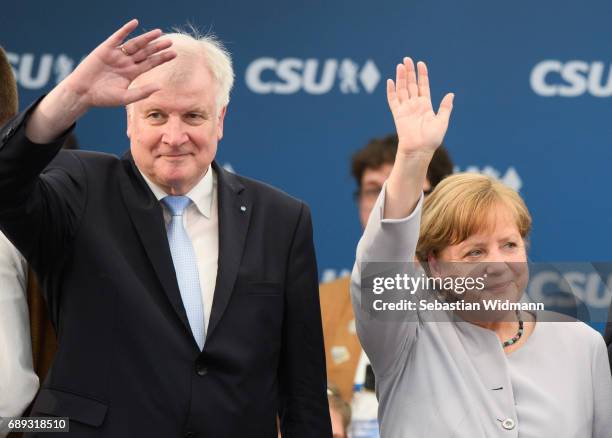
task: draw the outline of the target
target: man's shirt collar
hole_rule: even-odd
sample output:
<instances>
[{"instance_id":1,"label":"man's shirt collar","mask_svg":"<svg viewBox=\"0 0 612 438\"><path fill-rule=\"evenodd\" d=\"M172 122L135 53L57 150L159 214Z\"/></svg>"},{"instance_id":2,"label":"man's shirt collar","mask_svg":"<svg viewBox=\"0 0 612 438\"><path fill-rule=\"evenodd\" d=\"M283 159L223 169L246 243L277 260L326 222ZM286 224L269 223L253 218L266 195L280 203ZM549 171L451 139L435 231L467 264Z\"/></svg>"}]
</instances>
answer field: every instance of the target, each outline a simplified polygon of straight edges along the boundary
<instances>
[{"instance_id":1,"label":"man's shirt collar","mask_svg":"<svg viewBox=\"0 0 612 438\"><path fill-rule=\"evenodd\" d=\"M204 176L185 196L189 197L196 206L199 212L207 218L210 218L213 198L214 178L212 166L209 165ZM169 195L160 186L153 182L139 169L140 173L158 201Z\"/></svg>"}]
</instances>

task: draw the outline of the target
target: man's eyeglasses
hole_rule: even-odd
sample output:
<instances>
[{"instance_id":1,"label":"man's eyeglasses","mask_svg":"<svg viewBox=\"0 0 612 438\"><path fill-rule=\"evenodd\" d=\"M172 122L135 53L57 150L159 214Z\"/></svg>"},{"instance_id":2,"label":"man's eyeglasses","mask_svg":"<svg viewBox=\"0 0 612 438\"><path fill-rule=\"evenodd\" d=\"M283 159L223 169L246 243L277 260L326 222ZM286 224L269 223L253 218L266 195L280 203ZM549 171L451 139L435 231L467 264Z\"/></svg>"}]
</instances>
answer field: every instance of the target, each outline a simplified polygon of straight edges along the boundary
<instances>
[{"instance_id":1,"label":"man's eyeglasses","mask_svg":"<svg viewBox=\"0 0 612 438\"><path fill-rule=\"evenodd\" d=\"M353 198L355 202L371 201L369 202L375 201L378 197L383 187L367 187L369 188L359 189L353 193ZM424 191L424 195L425 197L431 194L434 188L429 189Z\"/></svg>"},{"instance_id":2,"label":"man's eyeglasses","mask_svg":"<svg viewBox=\"0 0 612 438\"><path fill-rule=\"evenodd\" d=\"M353 193L353 198L355 202L374 201L377 199L383 187L369 187L366 188L359 189Z\"/></svg>"}]
</instances>

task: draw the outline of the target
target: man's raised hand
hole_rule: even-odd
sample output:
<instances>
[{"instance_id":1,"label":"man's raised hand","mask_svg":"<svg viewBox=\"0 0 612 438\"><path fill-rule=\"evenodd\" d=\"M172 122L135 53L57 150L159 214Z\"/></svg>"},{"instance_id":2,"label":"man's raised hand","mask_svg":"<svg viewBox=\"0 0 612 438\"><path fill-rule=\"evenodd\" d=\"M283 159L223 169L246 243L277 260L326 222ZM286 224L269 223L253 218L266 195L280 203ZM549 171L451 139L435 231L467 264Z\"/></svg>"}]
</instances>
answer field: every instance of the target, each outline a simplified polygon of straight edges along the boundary
<instances>
[{"instance_id":1,"label":"man's raised hand","mask_svg":"<svg viewBox=\"0 0 612 438\"><path fill-rule=\"evenodd\" d=\"M96 48L81 62L77 68L53 89L39 104L34 110L26 126L26 135L34 143L47 143L54 140L92 107L119 106L127 105L149 96L159 89L159 85L154 83L146 83L138 87L129 88L130 83L140 75L176 57L176 52L167 49L172 45L171 41L158 38L162 35L161 30L156 29L125 41L129 34L137 28L139 22L134 19L127 23Z\"/></svg>"},{"instance_id":2,"label":"man's raised hand","mask_svg":"<svg viewBox=\"0 0 612 438\"><path fill-rule=\"evenodd\" d=\"M127 36L138 27L138 21L134 19L124 25L89 54L66 80L66 85L80 97L87 108L93 107L116 106L126 105L145 98L159 89L158 85L149 83L136 88L129 88L130 83L137 77L153 68L174 58L176 53L168 49L172 44L170 40L158 39L163 33L158 29L152 30L126 41Z\"/></svg>"}]
</instances>

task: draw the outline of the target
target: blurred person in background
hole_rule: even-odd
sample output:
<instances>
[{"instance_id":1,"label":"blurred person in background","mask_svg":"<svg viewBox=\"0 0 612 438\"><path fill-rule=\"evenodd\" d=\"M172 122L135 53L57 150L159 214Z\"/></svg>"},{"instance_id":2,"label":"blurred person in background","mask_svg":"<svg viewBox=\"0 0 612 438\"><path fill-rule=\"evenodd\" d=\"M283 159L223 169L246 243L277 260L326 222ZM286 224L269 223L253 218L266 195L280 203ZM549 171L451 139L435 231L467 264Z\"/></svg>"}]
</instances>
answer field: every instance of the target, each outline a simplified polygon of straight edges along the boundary
<instances>
[{"instance_id":1,"label":"blurred person in background","mask_svg":"<svg viewBox=\"0 0 612 438\"><path fill-rule=\"evenodd\" d=\"M33 369L29 322L26 292L26 284L28 280L26 260L0 231L0 437L4 437L9 431L7 422L1 418L20 416L30 403L39 387L39 380ZM17 114L18 108L17 87L14 76L4 51L0 46L0 127Z\"/></svg>"},{"instance_id":2,"label":"blurred person in background","mask_svg":"<svg viewBox=\"0 0 612 438\"><path fill-rule=\"evenodd\" d=\"M358 205L360 222L364 230L374 204L384 184L391 172L397 152L398 142L397 134L393 133L385 137L372 139L365 147L354 154L351 161L351 173L357 185L357 189L354 195L355 200ZM427 174L423 186L424 193L427 197L442 180L453 173L453 162L445 146L441 145L435 152L427 170Z\"/></svg>"},{"instance_id":3,"label":"blurred person in background","mask_svg":"<svg viewBox=\"0 0 612 438\"><path fill-rule=\"evenodd\" d=\"M0 301L2 320L0 324L0 408L0 417L4 417L27 414L26 408L35 395L39 385L45 378L51 365L57 346L55 331L52 325L39 283L34 272L21 255L0 231ZM18 113L18 96L17 85L4 51L0 47L0 127ZM79 149L78 140L72 132L64 142L64 149ZM9 430L0 424L0 438ZM27 303L25 316L23 305L24 295ZM9 437L18 437L22 434L12 433ZM29 335L31 344L26 341ZM30 353L26 352L30 344Z\"/></svg>"}]
</instances>

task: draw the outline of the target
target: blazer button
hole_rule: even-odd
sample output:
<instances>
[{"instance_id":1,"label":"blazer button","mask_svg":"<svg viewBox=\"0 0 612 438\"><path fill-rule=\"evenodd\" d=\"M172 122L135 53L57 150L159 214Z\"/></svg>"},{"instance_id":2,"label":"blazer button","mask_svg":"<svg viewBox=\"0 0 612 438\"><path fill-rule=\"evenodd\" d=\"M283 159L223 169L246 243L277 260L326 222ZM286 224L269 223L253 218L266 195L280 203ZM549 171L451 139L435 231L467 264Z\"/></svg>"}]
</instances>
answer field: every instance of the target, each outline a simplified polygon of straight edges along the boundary
<instances>
[{"instance_id":1,"label":"blazer button","mask_svg":"<svg viewBox=\"0 0 612 438\"><path fill-rule=\"evenodd\" d=\"M514 429L515 425L516 425L514 420L510 418L508 418L502 421L502 427L507 430L511 430Z\"/></svg>"},{"instance_id":2,"label":"blazer button","mask_svg":"<svg viewBox=\"0 0 612 438\"><path fill-rule=\"evenodd\" d=\"M196 374L201 377L207 375L208 371L208 369L204 364L198 363L196 366Z\"/></svg>"}]
</instances>

